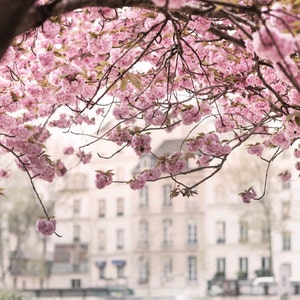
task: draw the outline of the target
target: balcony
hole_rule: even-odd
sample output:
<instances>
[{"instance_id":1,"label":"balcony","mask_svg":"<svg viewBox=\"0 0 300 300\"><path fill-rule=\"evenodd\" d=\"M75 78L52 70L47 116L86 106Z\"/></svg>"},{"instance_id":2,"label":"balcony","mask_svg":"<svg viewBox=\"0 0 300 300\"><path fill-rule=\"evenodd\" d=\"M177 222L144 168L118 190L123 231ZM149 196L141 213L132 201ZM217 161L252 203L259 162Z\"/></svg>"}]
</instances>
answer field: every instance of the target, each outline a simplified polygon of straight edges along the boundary
<instances>
[{"instance_id":1,"label":"balcony","mask_svg":"<svg viewBox=\"0 0 300 300\"><path fill-rule=\"evenodd\" d=\"M248 278L248 273L249 272L240 270L237 272L237 276L238 280L247 280Z\"/></svg>"},{"instance_id":2,"label":"balcony","mask_svg":"<svg viewBox=\"0 0 300 300\"><path fill-rule=\"evenodd\" d=\"M258 269L260 270L256 270L255 273L257 277L268 277L272 276L272 273L270 269Z\"/></svg>"},{"instance_id":3,"label":"balcony","mask_svg":"<svg viewBox=\"0 0 300 300\"><path fill-rule=\"evenodd\" d=\"M224 272L218 271L217 271L214 276L214 279L217 280L225 280L225 272L223 271Z\"/></svg>"},{"instance_id":4,"label":"balcony","mask_svg":"<svg viewBox=\"0 0 300 300\"><path fill-rule=\"evenodd\" d=\"M81 264L63 263L53 263L52 269L52 273L55 274L61 274L80 273L87 273L88 271L88 264L86 263Z\"/></svg>"}]
</instances>

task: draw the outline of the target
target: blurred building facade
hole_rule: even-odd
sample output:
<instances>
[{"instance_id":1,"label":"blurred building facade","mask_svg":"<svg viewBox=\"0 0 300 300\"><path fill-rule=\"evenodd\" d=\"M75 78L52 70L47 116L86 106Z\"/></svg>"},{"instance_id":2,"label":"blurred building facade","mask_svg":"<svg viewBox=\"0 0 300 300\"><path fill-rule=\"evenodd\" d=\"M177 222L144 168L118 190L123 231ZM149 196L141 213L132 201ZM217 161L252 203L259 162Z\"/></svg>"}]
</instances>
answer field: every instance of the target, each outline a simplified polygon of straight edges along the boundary
<instances>
[{"instance_id":1,"label":"blurred building facade","mask_svg":"<svg viewBox=\"0 0 300 300\"><path fill-rule=\"evenodd\" d=\"M57 220L57 231L62 237L53 236L49 238L41 237L31 229L25 240L18 247L18 239L6 225L8 218L1 217L2 226L1 235L1 262L2 286L10 287L21 289L67 289L109 288L117 293L121 289L131 289L138 297L164 299L161 297L173 297L177 299L202 299L208 292L212 295L224 294L228 295L241 294L276 294L282 284L282 268L288 271L289 293L300 294L300 233L298 229L300 225L300 188L298 182L283 183L277 178L271 180L271 188L263 201L255 201L249 204L243 204L236 191L251 180L247 176L243 179L243 173L253 172L239 163L236 169L228 168L225 172L205 182L197 187L197 194L191 197L170 197L170 192L174 187L174 182L168 178L149 183L141 191L133 191L125 184L121 183L114 184L103 190L97 190L94 186L91 166L83 166L76 168L76 172L68 175L51 188L51 198L49 187L45 187L42 194L53 202L53 214ZM141 168L150 167L155 163L149 155L142 156L138 162L128 151L103 165L93 165L93 169L115 169L117 180L121 182ZM155 150L164 154L181 146L178 140L164 140ZM189 173L182 179L185 184L192 185L199 180L199 174ZM290 160L290 156L285 156L279 164L286 165Z\"/></svg>"}]
</instances>

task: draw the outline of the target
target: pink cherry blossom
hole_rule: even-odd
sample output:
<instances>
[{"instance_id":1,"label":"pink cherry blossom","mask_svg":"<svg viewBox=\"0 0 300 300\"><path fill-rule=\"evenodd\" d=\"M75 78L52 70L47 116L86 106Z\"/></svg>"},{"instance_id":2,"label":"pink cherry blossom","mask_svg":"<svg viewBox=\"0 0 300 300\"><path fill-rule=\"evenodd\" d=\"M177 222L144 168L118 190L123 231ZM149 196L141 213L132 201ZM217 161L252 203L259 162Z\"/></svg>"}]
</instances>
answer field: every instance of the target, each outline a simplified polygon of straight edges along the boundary
<instances>
[{"instance_id":1,"label":"pink cherry blossom","mask_svg":"<svg viewBox=\"0 0 300 300\"><path fill-rule=\"evenodd\" d=\"M247 150L249 154L253 154L259 156L261 156L263 152L264 148L264 146L262 144L258 143L257 144L251 145L247 148Z\"/></svg>"},{"instance_id":2,"label":"pink cherry blossom","mask_svg":"<svg viewBox=\"0 0 300 300\"><path fill-rule=\"evenodd\" d=\"M143 188L146 182L146 176L143 174L140 174L136 175L133 179L129 181L129 185L131 189L135 190L139 190Z\"/></svg>"},{"instance_id":3,"label":"pink cherry blossom","mask_svg":"<svg viewBox=\"0 0 300 300\"><path fill-rule=\"evenodd\" d=\"M163 157L160 162L160 167L163 173L164 172L169 173L172 175L176 175L182 171L185 167L186 166L186 162L184 161L183 152L175 152L175 153L166 157Z\"/></svg>"},{"instance_id":4,"label":"pink cherry blossom","mask_svg":"<svg viewBox=\"0 0 300 300\"><path fill-rule=\"evenodd\" d=\"M170 0L167 2L165 1L167 0L151 0L153 1L155 5L160 6L165 6L168 2L168 7L170 8L177 9L184 5L187 1L188 0Z\"/></svg>"},{"instance_id":5,"label":"pink cherry blossom","mask_svg":"<svg viewBox=\"0 0 300 300\"><path fill-rule=\"evenodd\" d=\"M116 157L131 148L139 160L143 154L152 153L157 159L155 167L143 170L132 179L124 179L132 189L141 189L147 181L157 180L165 176L176 177L179 183L188 166L189 173L196 172L199 185L208 172L222 167L233 149L241 149L260 158L266 152L285 150L296 147L294 160L300 157L296 142L300 139L299 97L300 83L299 53L300 35L298 28L298 7L287 2L263 0L257 1L253 10L251 1L243 0L221 9L208 2L201 5L195 0L155 0L136 3L135 7L124 7L122 3L117 8L93 7L81 8L76 0L79 9L72 12L67 9L63 0L60 4L60 15L50 17L38 27L28 29L26 33L11 37L11 45L0 60L0 90L1 100L0 111L1 153L9 155L15 159L17 166L32 178L50 182L67 173L65 161L86 164L91 162L92 153L88 153L85 147L93 145L108 152L108 157ZM70 143L63 151L65 155L61 158L58 151L54 153L47 147L55 138L57 132L63 132ZM181 147L167 149L166 154L158 151L162 131L180 140ZM94 178L97 188L104 188L112 183L112 173L99 171ZM256 198L256 192L251 188L240 194L246 203ZM40 0L33 5L40 5L42 11L47 1ZM291 173L282 172L280 176L285 180ZM186 134L177 136L176 129ZM224 18L224 8L230 18ZM22 20L30 20L28 13ZM94 156L101 163L101 157Z\"/></svg>"},{"instance_id":6,"label":"pink cherry blossom","mask_svg":"<svg viewBox=\"0 0 300 300\"><path fill-rule=\"evenodd\" d=\"M88 164L90 161L92 157L92 153L86 153L82 150L81 150L76 154L77 156L78 158L79 156L80 162L82 162L84 164Z\"/></svg>"},{"instance_id":7,"label":"pink cherry blossom","mask_svg":"<svg viewBox=\"0 0 300 300\"><path fill-rule=\"evenodd\" d=\"M151 144L151 139L150 135L146 134L142 135L134 135L131 141L131 145L137 155L141 156L142 155L150 152L151 151L151 147L150 142Z\"/></svg>"},{"instance_id":8,"label":"pink cherry blossom","mask_svg":"<svg viewBox=\"0 0 300 300\"><path fill-rule=\"evenodd\" d=\"M144 171L143 174L145 177L146 181L150 181L157 180L161 175L161 171L159 167L154 167L152 168Z\"/></svg>"},{"instance_id":9,"label":"pink cherry blossom","mask_svg":"<svg viewBox=\"0 0 300 300\"><path fill-rule=\"evenodd\" d=\"M55 169L55 174L58 176L63 176L65 175L67 171L66 167L62 161L61 160L57 160L54 165Z\"/></svg>"},{"instance_id":10,"label":"pink cherry blossom","mask_svg":"<svg viewBox=\"0 0 300 300\"><path fill-rule=\"evenodd\" d=\"M111 184L112 182L112 177L113 173L110 171L105 172L101 171L96 171L96 173L95 184L98 189L102 189L107 186Z\"/></svg>"},{"instance_id":11,"label":"pink cherry blossom","mask_svg":"<svg viewBox=\"0 0 300 300\"><path fill-rule=\"evenodd\" d=\"M251 188L250 188L239 194L242 198L242 201L245 203L250 203L253 198L254 200L257 196L257 195L254 189L253 188L252 186Z\"/></svg>"},{"instance_id":12,"label":"pink cherry blossom","mask_svg":"<svg viewBox=\"0 0 300 300\"><path fill-rule=\"evenodd\" d=\"M56 227L56 222L55 218L51 217L50 219L39 218L36 222L36 230L42 234L48 236L53 235L51 234L55 233Z\"/></svg>"},{"instance_id":13,"label":"pink cherry blossom","mask_svg":"<svg viewBox=\"0 0 300 300\"><path fill-rule=\"evenodd\" d=\"M279 174L280 178L283 182L286 182L290 180L292 176L290 172L287 170L283 172L282 172Z\"/></svg>"},{"instance_id":14,"label":"pink cherry blossom","mask_svg":"<svg viewBox=\"0 0 300 300\"><path fill-rule=\"evenodd\" d=\"M63 149L63 154L68 155L70 155L74 153L74 148L71 146L67 147Z\"/></svg>"},{"instance_id":15,"label":"pink cherry blossom","mask_svg":"<svg viewBox=\"0 0 300 300\"><path fill-rule=\"evenodd\" d=\"M261 56L265 58L270 59L273 61L281 61L287 56L291 54L295 48L292 35L289 34L281 33L278 29L273 27L265 26L266 27L261 27L259 31L255 32L253 35L253 45L254 51Z\"/></svg>"}]
</instances>

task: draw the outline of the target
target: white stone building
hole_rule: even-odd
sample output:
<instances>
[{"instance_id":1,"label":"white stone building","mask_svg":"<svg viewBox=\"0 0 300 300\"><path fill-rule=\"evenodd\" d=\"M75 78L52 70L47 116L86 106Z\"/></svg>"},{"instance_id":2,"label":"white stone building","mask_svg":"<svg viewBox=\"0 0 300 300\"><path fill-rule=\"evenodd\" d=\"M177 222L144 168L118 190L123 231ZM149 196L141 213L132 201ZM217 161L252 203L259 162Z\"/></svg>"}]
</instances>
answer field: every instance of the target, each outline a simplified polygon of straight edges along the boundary
<instances>
[{"instance_id":1,"label":"white stone building","mask_svg":"<svg viewBox=\"0 0 300 300\"><path fill-rule=\"evenodd\" d=\"M141 165L150 165L154 162L146 155L138 161L129 150L116 159L104 161L102 165L80 166L48 190L43 190L44 195L51 194L50 200L55 199L54 214L57 219L57 231L62 237L53 236L43 244L44 239L32 232L29 243L24 249L38 257L47 257L48 272L42 276L38 273L26 274L27 268L18 274L18 270L10 273L9 287L30 289L68 289L72 290L95 289L109 289L117 293L118 289L129 288L142 299L164 299L203 299L209 286L211 293L220 293L273 294L278 292L281 280L280 269L284 266L289 270L291 283L291 293L300 294L300 234L298 229L300 224L299 185L297 181L292 181L290 186L270 177L271 187L267 194L265 202L258 201L245 205L241 201L237 193L253 184L262 182L247 159L235 159L238 164L226 169L221 174L197 187L198 194L189 198L182 197L170 198L170 192L175 182L165 179L149 183L140 191L131 191L127 185L121 183L115 184L103 190L97 190L94 186L93 171L99 169L114 169L119 182L125 180ZM161 141L155 151L162 153L176 149L178 145L171 134L169 140ZM199 181L199 174L190 173L183 180L188 185ZM5 239L13 243L13 237L5 230ZM290 164L290 158L286 157L281 160L282 165ZM277 283L272 282L271 274ZM34 245L35 253L30 250Z\"/></svg>"}]
</instances>

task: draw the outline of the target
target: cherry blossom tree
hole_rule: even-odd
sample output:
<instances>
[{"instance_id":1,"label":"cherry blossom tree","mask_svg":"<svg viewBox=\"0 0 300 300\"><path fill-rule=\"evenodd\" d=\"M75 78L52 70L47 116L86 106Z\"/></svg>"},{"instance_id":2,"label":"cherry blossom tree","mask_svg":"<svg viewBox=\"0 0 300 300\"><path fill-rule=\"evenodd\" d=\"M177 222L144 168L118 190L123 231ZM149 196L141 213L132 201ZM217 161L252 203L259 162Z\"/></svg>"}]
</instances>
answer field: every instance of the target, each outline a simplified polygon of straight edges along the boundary
<instances>
[{"instance_id":1,"label":"cherry blossom tree","mask_svg":"<svg viewBox=\"0 0 300 300\"><path fill-rule=\"evenodd\" d=\"M67 171L63 159L50 157L47 152L46 143L51 137L52 128L58 128L69 134L84 135L89 141L76 150L72 144L63 150L65 155L74 156L82 163L89 163L92 153L88 150L90 145L102 142L114 142L119 148L107 158L117 155L125 148L131 148L138 157L147 154L156 157L156 165L137 174L126 181L132 189L141 189L146 182L169 176L177 183L176 192L188 196L193 195L195 187L219 172L231 153L242 145L246 145L250 153L263 159L269 166L281 152L291 148L295 149L295 159L299 158L300 114L300 0L233 0L229 1L209 0L56 0L52 1L16 0L0 0L1 7L0 30L0 74L1 105L0 124L1 131L0 146L3 155L7 153L14 157L18 166L28 174L38 200L43 205L33 181L39 179L51 182L57 176L63 176ZM178 151L167 156L157 156L153 149L153 132L165 130L170 131L179 126L192 127ZM95 187L102 188L115 182L113 170L95 170ZM185 174L205 171L205 176L192 186L185 186L180 179ZM55 220L44 210L47 219L38 221L38 228L44 228L48 234L55 232ZM240 194L246 203L261 197L250 187ZM103 126L108 117L115 119L109 128ZM282 169L282 179L287 181L291 175ZM75 131L78 125L85 126L84 132ZM4 167L0 174L8 176Z\"/></svg>"}]
</instances>

